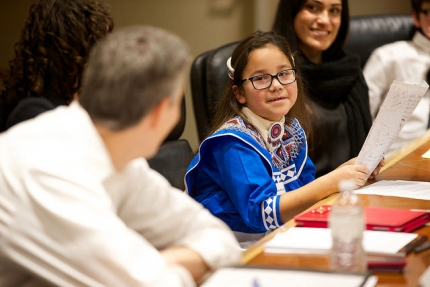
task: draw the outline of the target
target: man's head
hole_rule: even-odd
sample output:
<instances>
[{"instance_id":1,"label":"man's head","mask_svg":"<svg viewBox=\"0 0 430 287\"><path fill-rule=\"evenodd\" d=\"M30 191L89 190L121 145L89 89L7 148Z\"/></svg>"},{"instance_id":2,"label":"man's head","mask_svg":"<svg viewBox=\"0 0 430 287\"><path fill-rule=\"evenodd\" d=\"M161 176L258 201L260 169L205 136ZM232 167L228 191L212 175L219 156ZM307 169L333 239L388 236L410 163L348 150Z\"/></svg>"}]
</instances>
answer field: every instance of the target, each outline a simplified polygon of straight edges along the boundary
<instances>
[{"instance_id":1,"label":"man's head","mask_svg":"<svg viewBox=\"0 0 430 287\"><path fill-rule=\"evenodd\" d=\"M430 0L412 0L413 18L415 27L420 31L428 38L430 39Z\"/></svg>"},{"instance_id":2,"label":"man's head","mask_svg":"<svg viewBox=\"0 0 430 287\"><path fill-rule=\"evenodd\" d=\"M96 45L91 52L88 65L84 72L82 92L79 97L79 102L95 123L113 131L119 131L124 130L137 124L147 115L163 100L167 98L172 101L180 102L180 98L183 93L182 87L191 59L187 45L177 36L162 29L148 26L133 26L118 30Z\"/></svg>"}]
</instances>

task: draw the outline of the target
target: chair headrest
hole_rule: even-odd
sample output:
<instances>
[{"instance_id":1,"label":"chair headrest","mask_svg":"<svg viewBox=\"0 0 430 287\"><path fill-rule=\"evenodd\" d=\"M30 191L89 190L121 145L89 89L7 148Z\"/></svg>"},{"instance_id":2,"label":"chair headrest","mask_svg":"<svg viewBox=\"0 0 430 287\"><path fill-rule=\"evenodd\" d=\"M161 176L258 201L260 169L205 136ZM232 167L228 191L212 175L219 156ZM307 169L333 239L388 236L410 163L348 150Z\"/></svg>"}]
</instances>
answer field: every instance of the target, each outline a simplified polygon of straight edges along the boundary
<instances>
[{"instance_id":1,"label":"chair headrest","mask_svg":"<svg viewBox=\"0 0 430 287\"><path fill-rule=\"evenodd\" d=\"M397 41L411 39L414 29L412 14L383 14L381 15L375 15L355 16L351 17L349 33L344 46L344 49L359 55L363 67L365 63L374 49L380 46Z\"/></svg>"},{"instance_id":2,"label":"chair headrest","mask_svg":"<svg viewBox=\"0 0 430 287\"><path fill-rule=\"evenodd\" d=\"M186 118L186 114L185 97L182 99L181 110L180 119L176 125L170 133L165 140L165 141L176 140L180 138L184 130Z\"/></svg>"}]
</instances>

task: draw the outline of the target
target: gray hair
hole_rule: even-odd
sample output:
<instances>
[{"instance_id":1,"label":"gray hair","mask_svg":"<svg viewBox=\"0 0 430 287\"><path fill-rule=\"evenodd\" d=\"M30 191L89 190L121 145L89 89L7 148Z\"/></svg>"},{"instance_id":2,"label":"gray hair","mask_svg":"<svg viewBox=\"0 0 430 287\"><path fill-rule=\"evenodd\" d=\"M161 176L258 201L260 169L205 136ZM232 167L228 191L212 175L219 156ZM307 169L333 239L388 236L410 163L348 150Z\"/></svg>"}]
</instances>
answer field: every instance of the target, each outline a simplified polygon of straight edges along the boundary
<instances>
[{"instance_id":1,"label":"gray hair","mask_svg":"<svg viewBox=\"0 0 430 287\"><path fill-rule=\"evenodd\" d=\"M90 53L88 64L83 74L82 91L79 96L79 101L94 122L113 130L123 130L136 124L146 115L164 98L172 96L183 80L191 62L191 57L188 46L177 36L165 30L149 26L131 26L114 32L94 46Z\"/></svg>"}]
</instances>

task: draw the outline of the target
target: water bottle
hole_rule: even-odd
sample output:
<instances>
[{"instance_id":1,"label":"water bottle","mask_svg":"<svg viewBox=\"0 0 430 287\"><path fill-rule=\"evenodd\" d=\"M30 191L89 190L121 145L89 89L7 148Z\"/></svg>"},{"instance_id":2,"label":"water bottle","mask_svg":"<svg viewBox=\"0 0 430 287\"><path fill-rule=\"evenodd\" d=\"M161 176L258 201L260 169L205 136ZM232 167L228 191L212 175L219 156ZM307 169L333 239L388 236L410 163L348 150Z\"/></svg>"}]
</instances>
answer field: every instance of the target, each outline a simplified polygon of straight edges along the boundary
<instances>
[{"instance_id":1,"label":"water bottle","mask_svg":"<svg viewBox=\"0 0 430 287\"><path fill-rule=\"evenodd\" d=\"M332 246L330 254L330 266L332 270L351 272L365 272L367 269L366 255L362 245L363 232L365 228L365 223L363 207L357 195L354 193L355 185L354 181L344 180L339 183L339 189L341 193L336 201L332 206L329 219L329 226L332 236Z\"/></svg>"}]
</instances>

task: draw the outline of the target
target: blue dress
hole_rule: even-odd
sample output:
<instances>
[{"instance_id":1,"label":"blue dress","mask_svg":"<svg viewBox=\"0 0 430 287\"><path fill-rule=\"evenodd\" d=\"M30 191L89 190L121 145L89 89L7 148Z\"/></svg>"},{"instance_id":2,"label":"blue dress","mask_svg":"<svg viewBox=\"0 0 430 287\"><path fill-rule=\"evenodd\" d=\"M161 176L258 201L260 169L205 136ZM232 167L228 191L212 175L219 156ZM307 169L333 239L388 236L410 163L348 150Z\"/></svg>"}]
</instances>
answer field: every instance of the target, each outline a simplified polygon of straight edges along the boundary
<instances>
[{"instance_id":1,"label":"blue dress","mask_svg":"<svg viewBox=\"0 0 430 287\"><path fill-rule=\"evenodd\" d=\"M255 233L262 233L279 227L283 224L279 211L279 200L281 194L301 187L314 180L315 176L315 166L307 155L307 143L304 131L296 119L290 123L284 125L284 133L280 141L280 145L272 153L268 150L262 137L253 126L238 116L228 121L217 131L211 135L201 143L199 151L189 165L185 176L186 192L209 210L213 214L225 222L234 231L250 234Z\"/></svg>"}]
</instances>

